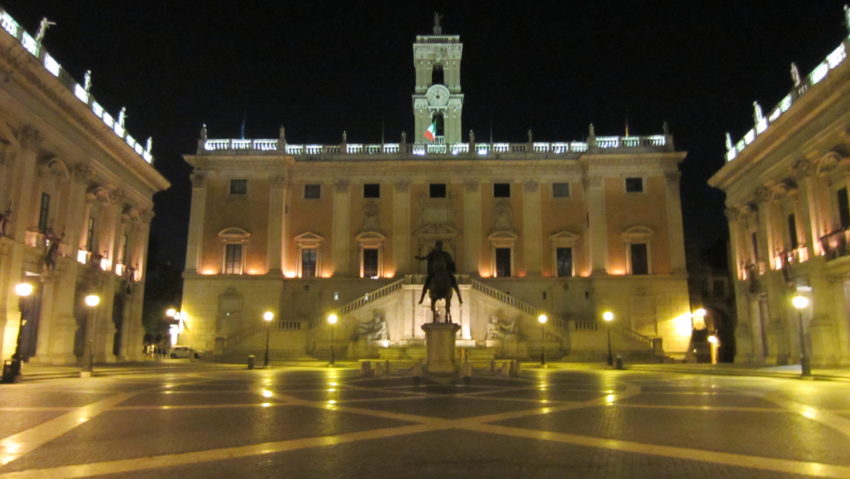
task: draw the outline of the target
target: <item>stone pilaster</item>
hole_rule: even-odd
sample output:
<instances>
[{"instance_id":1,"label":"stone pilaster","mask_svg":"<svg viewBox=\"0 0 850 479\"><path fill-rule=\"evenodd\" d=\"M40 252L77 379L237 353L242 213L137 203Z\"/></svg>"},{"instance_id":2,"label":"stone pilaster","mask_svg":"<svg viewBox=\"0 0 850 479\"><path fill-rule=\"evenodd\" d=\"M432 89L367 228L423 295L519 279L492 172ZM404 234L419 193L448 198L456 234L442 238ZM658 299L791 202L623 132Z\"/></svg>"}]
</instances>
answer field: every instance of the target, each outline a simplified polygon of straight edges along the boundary
<instances>
[{"instance_id":1,"label":"stone pilaster","mask_svg":"<svg viewBox=\"0 0 850 479\"><path fill-rule=\"evenodd\" d=\"M410 199L409 182L402 180L395 183L394 187L393 210L392 208L393 220L392 245L393 246L395 269L397 275L405 273L412 272L410 264L412 257L410 250L411 241L410 232L410 214L411 204Z\"/></svg>"},{"instance_id":2,"label":"stone pilaster","mask_svg":"<svg viewBox=\"0 0 850 479\"><path fill-rule=\"evenodd\" d=\"M190 222L188 234L186 261L186 272L193 273L197 271L203 252L203 230L205 222L206 199L207 194L205 173L197 170L192 176L192 196L190 214Z\"/></svg>"},{"instance_id":3,"label":"stone pilaster","mask_svg":"<svg viewBox=\"0 0 850 479\"><path fill-rule=\"evenodd\" d=\"M587 177L584 183L588 209L588 228L589 232L586 246L591 258L592 274L607 274L608 260L608 243L606 209L604 193L604 178L600 176Z\"/></svg>"},{"instance_id":4,"label":"stone pilaster","mask_svg":"<svg viewBox=\"0 0 850 479\"><path fill-rule=\"evenodd\" d=\"M531 276L538 276L541 274L543 245L542 238L542 213L540 184L535 181L529 181L524 184L523 213L523 224L522 239L526 273Z\"/></svg>"},{"instance_id":5,"label":"stone pilaster","mask_svg":"<svg viewBox=\"0 0 850 479\"><path fill-rule=\"evenodd\" d=\"M465 262L464 266L465 272L473 274L479 272L480 247L482 239L482 224L481 213L482 205L480 183L476 180L468 180L464 185L464 254Z\"/></svg>"},{"instance_id":6,"label":"stone pilaster","mask_svg":"<svg viewBox=\"0 0 850 479\"><path fill-rule=\"evenodd\" d=\"M267 273L279 275L282 273L283 257L283 242L285 226L285 207L287 192L287 186L284 177L277 176L271 179L269 195L268 241L267 264Z\"/></svg>"},{"instance_id":7,"label":"stone pilaster","mask_svg":"<svg viewBox=\"0 0 850 479\"><path fill-rule=\"evenodd\" d=\"M668 222L667 226L669 238L669 250L671 269L673 274L685 274L686 268L685 252L679 181L681 174L677 171L665 171L666 215Z\"/></svg>"},{"instance_id":8,"label":"stone pilaster","mask_svg":"<svg viewBox=\"0 0 850 479\"><path fill-rule=\"evenodd\" d=\"M334 185L333 194L333 208L332 223L333 231L331 240L331 244L333 260L333 275L350 275L350 247L353 242L350 231L351 204L350 197L350 185L348 181L344 180L340 180ZM318 276L322 277L322 272L317 272Z\"/></svg>"}]
</instances>

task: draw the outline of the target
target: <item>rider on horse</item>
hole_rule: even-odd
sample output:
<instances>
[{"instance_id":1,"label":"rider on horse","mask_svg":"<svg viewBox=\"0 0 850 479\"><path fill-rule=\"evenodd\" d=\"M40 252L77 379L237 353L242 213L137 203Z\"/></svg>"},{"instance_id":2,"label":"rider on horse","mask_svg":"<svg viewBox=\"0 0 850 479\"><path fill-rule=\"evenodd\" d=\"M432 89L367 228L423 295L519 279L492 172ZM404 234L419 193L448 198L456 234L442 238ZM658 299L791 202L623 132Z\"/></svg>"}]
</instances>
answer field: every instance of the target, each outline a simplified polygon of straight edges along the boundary
<instances>
[{"instance_id":1,"label":"rider on horse","mask_svg":"<svg viewBox=\"0 0 850 479\"><path fill-rule=\"evenodd\" d=\"M425 257L415 256L416 260L427 260L427 276L424 283L419 303L422 303L426 294L430 288L432 279L435 273L439 271L444 271L449 273L450 282L457 295L459 302L463 303L456 278L455 279L456 267L454 261L450 254L442 249L443 245L442 241L437 240L435 244L435 249L431 250Z\"/></svg>"}]
</instances>

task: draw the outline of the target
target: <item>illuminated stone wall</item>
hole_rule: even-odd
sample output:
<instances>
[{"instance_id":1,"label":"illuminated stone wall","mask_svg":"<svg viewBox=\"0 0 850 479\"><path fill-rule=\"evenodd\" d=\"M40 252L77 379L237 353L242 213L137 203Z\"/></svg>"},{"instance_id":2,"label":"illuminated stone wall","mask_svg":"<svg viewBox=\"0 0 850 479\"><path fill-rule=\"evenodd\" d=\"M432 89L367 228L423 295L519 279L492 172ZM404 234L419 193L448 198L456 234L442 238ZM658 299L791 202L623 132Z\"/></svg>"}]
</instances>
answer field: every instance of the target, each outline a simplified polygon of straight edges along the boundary
<instances>
[{"instance_id":1,"label":"illuminated stone wall","mask_svg":"<svg viewBox=\"0 0 850 479\"><path fill-rule=\"evenodd\" d=\"M22 353L32 363L75 364L81 352L87 311L82 304L83 296L94 292L102 298L94 312L94 329L88 333L94 345L94 358L100 362L139 359L142 353L142 302L153 194L170 186L153 168L149 141L143 147L123 127L123 113L109 114L92 96L87 85L76 83L50 54L6 13L0 10L0 67L7 75L0 89L0 212L11 212L0 240L0 356L7 359L15 352L21 317L14 285L23 280L35 285L35 292L24 306L26 324L22 331Z\"/></svg>"},{"instance_id":2,"label":"illuminated stone wall","mask_svg":"<svg viewBox=\"0 0 850 479\"><path fill-rule=\"evenodd\" d=\"M725 191L733 265L737 279L735 287L738 322L736 331L737 361L776 364L797 363L801 354L800 329L801 318L791 304L791 297L801 293L811 298L811 305L801 311L805 350L815 366L850 364L850 251L847 246L849 224L842 211L846 202L845 188L849 188L850 144L846 128L850 120L850 65L845 61L846 39L833 52L794 88L766 118L756 124L726 155L727 164L710 179L710 184Z\"/></svg>"}]
</instances>

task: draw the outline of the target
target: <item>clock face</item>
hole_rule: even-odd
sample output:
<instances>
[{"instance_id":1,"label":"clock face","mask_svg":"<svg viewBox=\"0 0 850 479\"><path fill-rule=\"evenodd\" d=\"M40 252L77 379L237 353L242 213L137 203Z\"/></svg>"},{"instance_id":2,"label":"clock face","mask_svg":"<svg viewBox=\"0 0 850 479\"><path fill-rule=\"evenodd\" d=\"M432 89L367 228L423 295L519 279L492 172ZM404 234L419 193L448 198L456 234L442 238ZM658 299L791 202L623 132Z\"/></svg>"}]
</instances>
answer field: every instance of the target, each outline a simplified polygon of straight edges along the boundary
<instances>
[{"instance_id":1,"label":"clock face","mask_svg":"<svg viewBox=\"0 0 850 479\"><path fill-rule=\"evenodd\" d=\"M428 90L426 94L428 101L431 106L443 106L447 105L449 98L450 93L448 89L443 85L436 84L438 85L432 85Z\"/></svg>"}]
</instances>

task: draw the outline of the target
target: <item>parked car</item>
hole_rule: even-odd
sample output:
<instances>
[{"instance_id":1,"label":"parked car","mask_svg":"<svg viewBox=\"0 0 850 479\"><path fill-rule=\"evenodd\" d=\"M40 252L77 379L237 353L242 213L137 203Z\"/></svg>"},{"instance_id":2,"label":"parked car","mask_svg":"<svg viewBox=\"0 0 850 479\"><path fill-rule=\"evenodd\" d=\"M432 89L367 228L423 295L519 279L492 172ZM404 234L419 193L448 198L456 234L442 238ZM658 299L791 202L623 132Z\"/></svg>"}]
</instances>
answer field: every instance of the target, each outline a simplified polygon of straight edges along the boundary
<instances>
[{"instance_id":1,"label":"parked car","mask_svg":"<svg viewBox=\"0 0 850 479\"><path fill-rule=\"evenodd\" d=\"M186 358L201 359L201 353L192 348L184 346L177 346L172 348L169 354L170 358Z\"/></svg>"}]
</instances>

